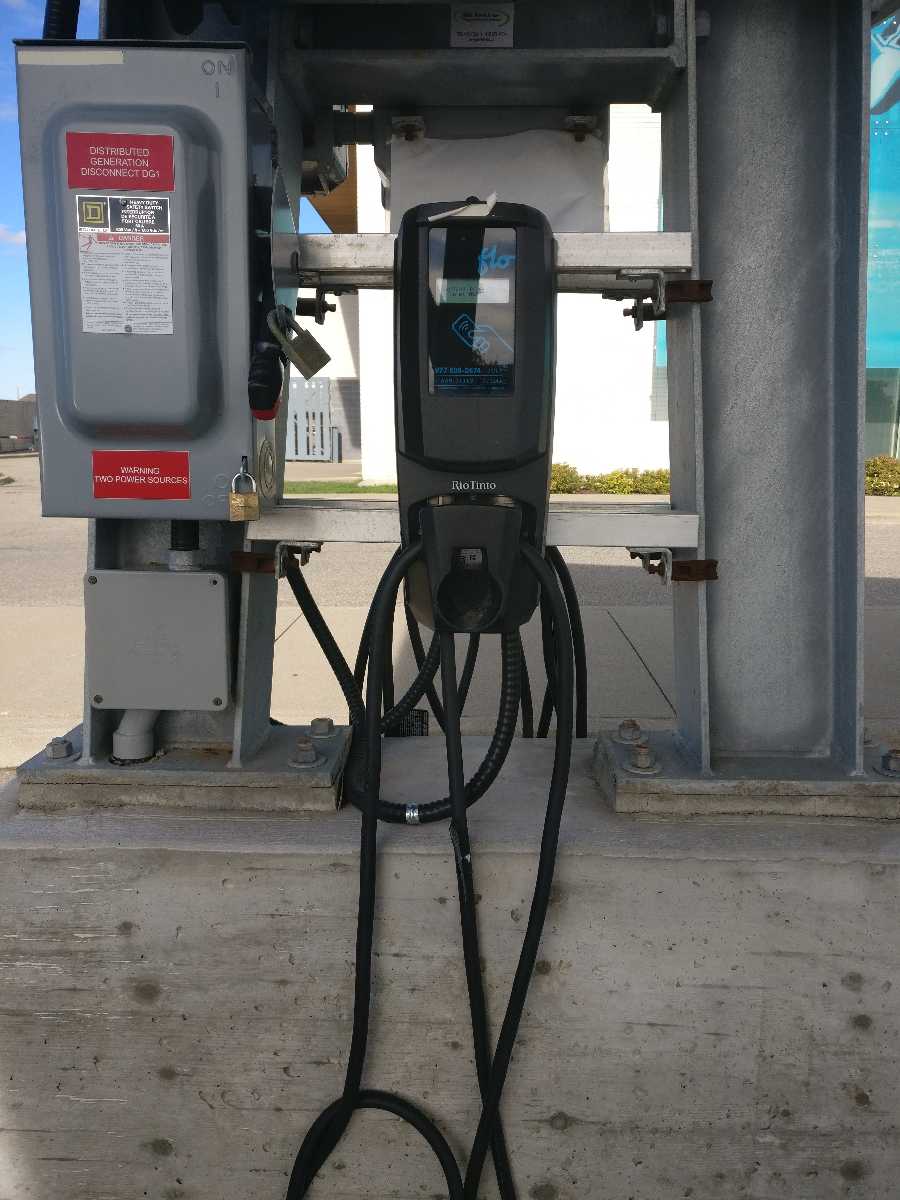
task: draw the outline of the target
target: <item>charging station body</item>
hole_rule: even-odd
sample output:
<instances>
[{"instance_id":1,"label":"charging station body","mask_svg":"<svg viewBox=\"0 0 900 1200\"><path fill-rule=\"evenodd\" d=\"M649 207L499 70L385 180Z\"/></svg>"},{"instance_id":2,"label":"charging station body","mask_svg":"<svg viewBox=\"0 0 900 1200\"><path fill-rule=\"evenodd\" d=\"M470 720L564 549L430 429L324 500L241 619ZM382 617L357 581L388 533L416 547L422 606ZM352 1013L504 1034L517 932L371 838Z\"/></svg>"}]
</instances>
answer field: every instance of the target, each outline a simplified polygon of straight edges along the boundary
<instances>
[{"instance_id":1,"label":"charging station body","mask_svg":"<svg viewBox=\"0 0 900 1200\"><path fill-rule=\"evenodd\" d=\"M400 516L403 544L424 535L426 560L414 565L407 580L407 599L417 619L426 626L458 632L499 632L521 626L535 610L539 590L516 550L521 538L543 551L546 525L552 438L555 365L555 243L548 221L539 211L526 205L495 203L487 215L468 215L468 202L422 204L404 214L395 248L395 382Z\"/></svg>"}]
</instances>

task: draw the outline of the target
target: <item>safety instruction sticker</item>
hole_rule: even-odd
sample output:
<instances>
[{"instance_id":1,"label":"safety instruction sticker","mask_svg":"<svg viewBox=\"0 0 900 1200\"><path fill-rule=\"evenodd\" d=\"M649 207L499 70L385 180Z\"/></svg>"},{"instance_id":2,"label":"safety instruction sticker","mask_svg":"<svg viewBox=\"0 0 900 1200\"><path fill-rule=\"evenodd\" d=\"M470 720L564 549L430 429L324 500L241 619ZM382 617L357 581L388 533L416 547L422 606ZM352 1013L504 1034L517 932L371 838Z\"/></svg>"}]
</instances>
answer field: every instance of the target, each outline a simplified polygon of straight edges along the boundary
<instances>
[{"instance_id":1,"label":"safety instruction sticker","mask_svg":"<svg viewBox=\"0 0 900 1200\"><path fill-rule=\"evenodd\" d=\"M152 335L173 334L173 323L170 229L170 198L162 196L80 195L76 196L78 241L83 332Z\"/></svg>"},{"instance_id":2,"label":"safety instruction sticker","mask_svg":"<svg viewBox=\"0 0 900 1200\"><path fill-rule=\"evenodd\" d=\"M191 498L189 451L153 451L93 450L92 458L93 495L95 499L146 500L186 500Z\"/></svg>"},{"instance_id":3,"label":"safety instruction sticker","mask_svg":"<svg viewBox=\"0 0 900 1200\"><path fill-rule=\"evenodd\" d=\"M514 43L514 2L492 4L454 3L451 7L451 47L481 48L512 47Z\"/></svg>"}]
</instances>

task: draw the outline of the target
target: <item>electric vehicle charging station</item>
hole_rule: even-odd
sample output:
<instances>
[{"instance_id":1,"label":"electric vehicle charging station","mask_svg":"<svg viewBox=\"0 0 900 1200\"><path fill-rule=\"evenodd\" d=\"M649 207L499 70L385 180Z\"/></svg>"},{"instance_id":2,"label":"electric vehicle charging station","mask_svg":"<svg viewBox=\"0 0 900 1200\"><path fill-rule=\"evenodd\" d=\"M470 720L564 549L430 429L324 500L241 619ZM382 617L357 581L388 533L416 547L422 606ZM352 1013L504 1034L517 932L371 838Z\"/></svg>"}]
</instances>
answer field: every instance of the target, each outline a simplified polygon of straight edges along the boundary
<instances>
[{"instance_id":1,"label":"electric vehicle charging station","mask_svg":"<svg viewBox=\"0 0 900 1200\"><path fill-rule=\"evenodd\" d=\"M665 1049L659 1098L619 1058L614 1078L635 1137L617 1133L612 1181L600 1183L610 1142L570 1132L617 1128L619 1112L594 1097L607 1040L584 946L615 974L615 959L591 924L604 904L601 847L628 839L604 812L898 815L900 782L879 774L862 734L860 653L862 522L860 462L869 3L761 0L748 9L689 1L486 5L505 31L465 42L463 4L163 3L152 7L106 0L98 41L75 42L71 4L48 4L48 38L16 48L45 515L87 518L85 717L64 757L38 756L20 769L18 798L28 845L69 836L83 809L126 808L118 817L87 817L89 846L131 847L152 895L202 896L189 940L198 947L221 922L208 859L154 873L152 850L196 851L199 809L229 859L297 852L306 868L286 892L314 910L323 896L341 920L320 936L304 921L300 1028L280 1031L285 1015L265 980L257 999L272 1029L252 1034L254 1087L198 1088L203 1113L182 1112L228 1166L172 1175L166 1195L267 1196L321 1194L414 1194L433 1169L394 1128L350 1116L367 1107L402 1116L437 1152L449 1196L475 1196L490 1150L501 1196L737 1195L747 1176L692 1112L687 1155L679 1158L677 1079L696 1051ZM572 291L632 301L632 320L668 322L672 504L642 511L549 503L556 295ZM294 322L299 287L318 293L394 288L399 505L282 499L287 362L311 376L328 355L328 319L316 345ZM588 722L586 689L592 662L559 546L623 545L664 570L674 594L677 727L651 736L652 769ZM505 140L526 129L553 130L575 153L586 137L602 139L609 103L649 103L663 114L663 228L640 234L554 231L528 196L503 189ZM495 139L497 193L423 196L391 233L311 238L297 233L298 198L341 186L350 144L373 144L390 201L391 153L399 140L434 137ZM351 720L315 729L272 724L270 706L277 579L286 578L346 694ZM344 660L303 579L303 560L334 541L400 544L374 600L354 669ZM398 877L410 859L408 909L381 863L378 900L409 923L389 953L419 960L434 1017L401 1000L404 1034L378 1012L383 964L374 957L377 820L408 825L451 824L451 843L411 829L381 852ZM442 853L458 884L466 987L459 1012L443 1005L453 937L420 915L432 858ZM492 739L462 739L458 724L481 636L501 641L500 710ZM551 792L530 918L500 954L507 980L479 968L476 882L495 914L527 908L548 787ZM445 1026L459 1049L466 1002L474 1033L474 1077L446 1099L415 1072ZM556 724L554 748L514 733L531 731L519 628L541 604L548 686L537 732ZM216 1113L223 1107L254 1123L241 1162L276 1128L278 1167L252 1178L237 1164ZM652 856L674 897L689 835L637 830L624 857ZM419 675L397 703L388 678L395 597L401 588ZM876 1195L891 1195L890 1153L877 1147L818 1176L812 1196L835 1197L858 1160ZM339 797L363 811L358 915L315 865L325 845L341 870L356 869L353 815L333 812ZM446 737L446 769L434 759L439 739L388 738L426 697ZM181 810L185 842L165 824L145 843L128 816L138 805ZM576 858L553 885L553 862L568 777ZM647 1027L692 1025L690 1004L667 1024L678 980L666 976ZM368 1166L348 1184L335 1149L362 1129ZM806 1192L809 1167L779 1146L765 1168ZM236 944L209 975L221 989L256 970ZM717 846L752 861L752 835L701 833L701 858ZM638 1177L650 1130L665 1127L666 1156L649 1182ZM486 822L489 867L472 866L466 809L478 799L471 821ZM259 1064L267 1036L289 1058L276 1093ZM322 1056L299 1054L334 1003L341 1007ZM556 885L567 910L547 927L556 956L536 957ZM758 1067L754 1095L791 1092L777 1068ZM138 1005L177 985L142 977L128 976ZM823 1078L840 1078L842 1042L820 1049ZM746 1113L740 1088L718 1082L714 1103ZM651 912L646 883L623 867L616 877ZM742 928L732 892L717 876L714 901ZM168 1042L200 1072L198 1054L169 1029ZM810 850L798 834L778 851L805 861ZM351 1050L348 1041L349 960L356 966ZM510 828L490 824L511 800L521 801ZM454 635L470 637L458 685ZM653 996L652 974L638 958L630 968ZM419 791L447 771L449 795ZM877 1073L878 1051L857 1050L865 1070ZM766 1013L727 1008L737 1026ZM377 1033L366 1058L371 992ZM511 1056L523 1013L528 1044ZM441 972L425 965L440 945Z\"/></svg>"}]
</instances>

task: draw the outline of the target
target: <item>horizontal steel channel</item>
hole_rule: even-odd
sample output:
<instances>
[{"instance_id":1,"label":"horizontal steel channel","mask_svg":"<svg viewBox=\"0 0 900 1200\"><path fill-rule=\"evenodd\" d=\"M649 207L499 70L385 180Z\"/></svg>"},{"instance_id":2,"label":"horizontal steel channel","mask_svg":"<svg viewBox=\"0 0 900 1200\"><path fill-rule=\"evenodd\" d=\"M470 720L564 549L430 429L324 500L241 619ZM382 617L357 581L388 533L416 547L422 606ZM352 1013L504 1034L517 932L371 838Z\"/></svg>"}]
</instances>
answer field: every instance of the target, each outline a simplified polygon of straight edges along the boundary
<instances>
[{"instance_id":1,"label":"horizontal steel channel","mask_svg":"<svg viewBox=\"0 0 900 1200\"><path fill-rule=\"evenodd\" d=\"M574 503L570 502L550 502L547 543L564 546L658 546L679 549L697 547L698 517L695 513L674 511L665 503L615 504ZM248 527L248 538L252 543L305 541L399 543L399 521L396 500L294 499L265 513Z\"/></svg>"},{"instance_id":2,"label":"horizontal steel channel","mask_svg":"<svg viewBox=\"0 0 900 1200\"><path fill-rule=\"evenodd\" d=\"M597 292L621 288L626 292L635 288L616 277L618 271L654 270L675 274L691 269L691 235L687 233L640 232L636 233L563 233L557 235L557 290L564 292ZM275 234L272 238L273 263L278 284L288 286L369 289L390 289L393 285L394 234L307 235Z\"/></svg>"}]
</instances>

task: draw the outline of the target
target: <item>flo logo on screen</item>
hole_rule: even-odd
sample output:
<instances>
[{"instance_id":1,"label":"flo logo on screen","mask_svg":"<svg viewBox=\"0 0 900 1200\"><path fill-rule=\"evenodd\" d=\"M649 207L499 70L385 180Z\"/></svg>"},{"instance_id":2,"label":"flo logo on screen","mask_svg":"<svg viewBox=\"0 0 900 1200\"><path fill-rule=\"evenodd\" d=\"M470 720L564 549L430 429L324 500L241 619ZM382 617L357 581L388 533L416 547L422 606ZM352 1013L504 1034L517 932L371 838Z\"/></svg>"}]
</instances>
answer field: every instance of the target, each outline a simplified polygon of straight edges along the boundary
<instances>
[{"instance_id":1,"label":"flo logo on screen","mask_svg":"<svg viewBox=\"0 0 900 1200\"><path fill-rule=\"evenodd\" d=\"M478 270L480 275L484 275L494 270L507 270L516 262L516 254L508 254L498 253L498 248L495 244L483 249L478 256Z\"/></svg>"}]
</instances>

